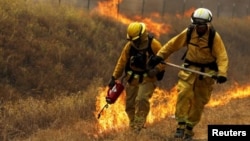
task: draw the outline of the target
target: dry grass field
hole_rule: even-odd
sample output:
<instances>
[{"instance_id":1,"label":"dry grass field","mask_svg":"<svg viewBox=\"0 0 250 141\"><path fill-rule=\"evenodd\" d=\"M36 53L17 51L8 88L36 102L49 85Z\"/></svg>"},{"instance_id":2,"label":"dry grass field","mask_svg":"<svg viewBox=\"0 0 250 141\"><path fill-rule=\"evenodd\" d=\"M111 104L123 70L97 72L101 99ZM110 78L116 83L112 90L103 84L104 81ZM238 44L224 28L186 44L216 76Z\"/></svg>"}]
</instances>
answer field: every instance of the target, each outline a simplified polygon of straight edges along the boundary
<instances>
[{"instance_id":1,"label":"dry grass field","mask_svg":"<svg viewBox=\"0 0 250 141\"><path fill-rule=\"evenodd\" d=\"M152 33L163 43L189 25L190 19L188 15L192 9L186 11L184 15L175 15L169 14L161 19L157 14L147 15L151 18L144 18L137 15L133 16L119 15L112 9L103 6L102 4L108 5L110 1L103 1L92 11L87 11L67 5L46 1L20 0L0 0L0 11L0 141L141 141L172 141L176 125L173 115L175 108L176 92L175 87L178 69L167 67L164 79L158 83L158 87L152 99L151 109L146 128L137 136L127 129L128 120L124 111L124 94L113 104L104 109L99 120L97 115L105 104L106 86L121 50L126 40L126 27L129 22L136 20L144 21ZM250 124L250 107L249 58L250 17L234 18L221 17L214 19L213 24L221 35L227 48L230 61L227 83L214 86L214 91L211 100L206 107L201 121L195 129L194 139L198 141L207 141L207 126L211 124ZM180 64L183 51L182 50L169 58L172 63Z\"/></svg>"}]
</instances>

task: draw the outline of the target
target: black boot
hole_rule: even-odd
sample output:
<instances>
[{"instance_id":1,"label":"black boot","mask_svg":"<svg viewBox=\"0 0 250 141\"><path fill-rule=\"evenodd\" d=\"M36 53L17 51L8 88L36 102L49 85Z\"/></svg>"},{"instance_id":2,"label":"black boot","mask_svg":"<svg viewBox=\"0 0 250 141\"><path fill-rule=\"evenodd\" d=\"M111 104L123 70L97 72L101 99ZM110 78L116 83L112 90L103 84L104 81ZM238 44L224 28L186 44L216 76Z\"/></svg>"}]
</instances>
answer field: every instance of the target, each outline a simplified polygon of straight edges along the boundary
<instances>
[{"instance_id":1,"label":"black boot","mask_svg":"<svg viewBox=\"0 0 250 141\"><path fill-rule=\"evenodd\" d=\"M184 122L179 122L178 125L178 129L177 127L176 132L174 136L176 138L183 138L184 136L185 129L186 127L186 123Z\"/></svg>"},{"instance_id":2,"label":"black boot","mask_svg":"<svg viewBox=\"0 0 250 141\"><path fill-rule=\"evenodd\" d=\"M184 133L185 129L178 128L177 127L176 132L174 136L176 138L183 138L184 137Z\"/></svg>"},{"instance_id":3,"label":"black boot","mask_svg":"<svg viewBox=\"0 0 250 141\"><path fill-rule=\"evenodd\" d=\"M188 125L187 124L185 131L185 133L183 141L192 141L192 137L194 136L193 127L192 127Z\"/></svg>"}]
</instances>

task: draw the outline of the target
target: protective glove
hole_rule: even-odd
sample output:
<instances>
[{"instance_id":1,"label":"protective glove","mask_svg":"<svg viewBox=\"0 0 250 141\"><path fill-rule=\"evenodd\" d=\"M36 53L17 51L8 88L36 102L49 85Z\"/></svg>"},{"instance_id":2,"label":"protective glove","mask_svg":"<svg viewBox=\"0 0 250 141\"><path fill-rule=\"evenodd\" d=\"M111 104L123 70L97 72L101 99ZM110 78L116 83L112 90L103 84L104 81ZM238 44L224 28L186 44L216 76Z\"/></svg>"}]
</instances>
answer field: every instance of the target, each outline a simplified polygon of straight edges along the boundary
<instances>
[{"instance_id":1,"label":"protective glove","mask_svg":"<svg viewBox=\"0 0 250 141\"><path fill-rule=\"evenodd\" d=\"M151 77L155 77L159 72L159 69L158 68L154 68L149 70L148 71L148 77L153 78Z\"/></svg>"},{"instance_id":2,"label":"protective glove","mask_svg":"<svg viewBox=\"0 0 250 141\"><path fill-rule=\"evenodd\" d=\"M162 58L158 56L152 56L149 61L148 60L147 67L148 69L152 69L153 68L157 65L162 61L164 61L163 58Z\"/></svg>"},{"instance_id":3,"label":"protective glove","mask_svg":"<svg viewBox=\"0 0 250 141\"><path fill-rule=\"evenodd\" d=\"M222 83L226 82L227 80L227 78L223 76L217 76L217 83L221 84Z\"/></svg>"},{"instance_id":4,"label":"protective glove","mask_svg":"<svg viewBox=\"0 0 250 141\"><path fill-rule=\"evenodd\" d=\"M113 75L110 80L108 85L110 89L111 88L115 85L115 77Z\"/></svg>"}]
</instances>

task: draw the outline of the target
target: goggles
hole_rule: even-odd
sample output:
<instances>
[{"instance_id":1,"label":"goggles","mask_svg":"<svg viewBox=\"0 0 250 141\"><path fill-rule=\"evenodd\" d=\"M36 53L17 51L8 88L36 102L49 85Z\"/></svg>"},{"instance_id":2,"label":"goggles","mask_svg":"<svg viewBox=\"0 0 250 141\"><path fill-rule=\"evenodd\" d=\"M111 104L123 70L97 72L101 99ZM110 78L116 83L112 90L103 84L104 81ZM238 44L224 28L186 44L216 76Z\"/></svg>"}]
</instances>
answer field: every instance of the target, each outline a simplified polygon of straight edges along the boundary
<instances>
[{"instance_id":1,"label":"goggles","mask_svg":"<svg viewBox=\"0 0 250 141\"><path fill-rule=\"evenodd\" d=\"M207 25L207 20L196 18L193 19L193 24L198 25Z\"/></svg>"}]
</instances>

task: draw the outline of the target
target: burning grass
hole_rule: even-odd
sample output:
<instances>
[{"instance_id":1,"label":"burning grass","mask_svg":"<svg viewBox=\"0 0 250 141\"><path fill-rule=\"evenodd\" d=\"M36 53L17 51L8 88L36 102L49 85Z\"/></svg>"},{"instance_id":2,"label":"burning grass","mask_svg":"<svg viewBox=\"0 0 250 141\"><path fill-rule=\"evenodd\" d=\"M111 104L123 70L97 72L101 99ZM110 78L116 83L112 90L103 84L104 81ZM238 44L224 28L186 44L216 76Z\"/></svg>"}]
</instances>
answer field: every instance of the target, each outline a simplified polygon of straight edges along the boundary
<instances>
[{"instance_id":1,"label":"burning grass","mask_svg":"<svg viewBox=\"0 0 250 141\"><path fill-rule=\"evenodd\" d=\"M175 131L176 123L173 117L176 95L175 89L168 91L160 89L157 89L151 101L151 110L148 117L147 126L138 137L128 130L128 120L124 110L124 99L125 93L121 95L117 101L106 109L104 111L99 119L97 119L97 114L105 103L106 88L102 88L96 89L94 84L87 91L78 93L71 96L61 96L49 101L31 98L20 100L14 103L6 103L1 106L1 121L2 139L5 140L9 138L21 140L31 140L35 141L50 140L68 140L68 139L76 141L84 138L90 140L136 140L139 138L145 140L159 141L165 139L171 140L173 132ZM207 138L206 134L207 124L249 124L250 122L249 118L250 114L246 109L249 105L250 90L248 85L246 86L233 87L227 91L214 92L211 101L206 107L201 121L195 129L194 129L196 133L195 138L204 140ZM100 84L102 80L99 80L94 83ZM96 95L88 95L91 93L96 93ZM212 104L216 102L216 105Z\"/></svg>"},{"instance_id":2,"label":"burning grass","mask_svg":"<svg viewBox=\"0 0 250 141\"><path fill-rule=\"evenodd\" d=\"M106 85L120 51L125 41L125 28L127 23L132 20L144 20L154 32L162 34L160 38L163 43L169 38L180 31L187 25L182 21L184 17L166 15L169 23L163 23L154 20L157 16L151 19L141 18L131 19L125 16L119 15L120 18L100 16L99 14L89 14L63 6L29 5L27 0L19 2L12 0L1 0L0 25L1 32L0 39L0 74L1 78L0 85L0 140L7 141L7 140L58 141L71 140L75 141L90 140L117 140L122 141L129 140L158 141L166 139L170 140L175 129L175 121L172 116L175 109L176 91L174 87L166 88L167 84L174 84L176 80L176 74L168 73L155 93L152 100L151 110L147 122L147 128L138 137L127 130L128 120L124 110L124 93L116 103L106 108L98 120L97 115L101 108L105 105ZM249 69L243 60L248 60L248 46L246 38L249 34L249 20L241 19L234 20L233 26L230 19L219 19L219 22L215 23L222 34L229 53L231 67L229 73L229 81L222 85L217 85L214 93L210 102L206 107L201 123L195 129L197 139L206 139L206 128L208 124L249 124L249 99L250 90L248 83L244 85L240 83L234 86L234 82L248 82L247 76ZM180 59L174 56L170 59L174 61ZM229 26L238 30L228 30Z\"/></svg>"}]
</instances>

